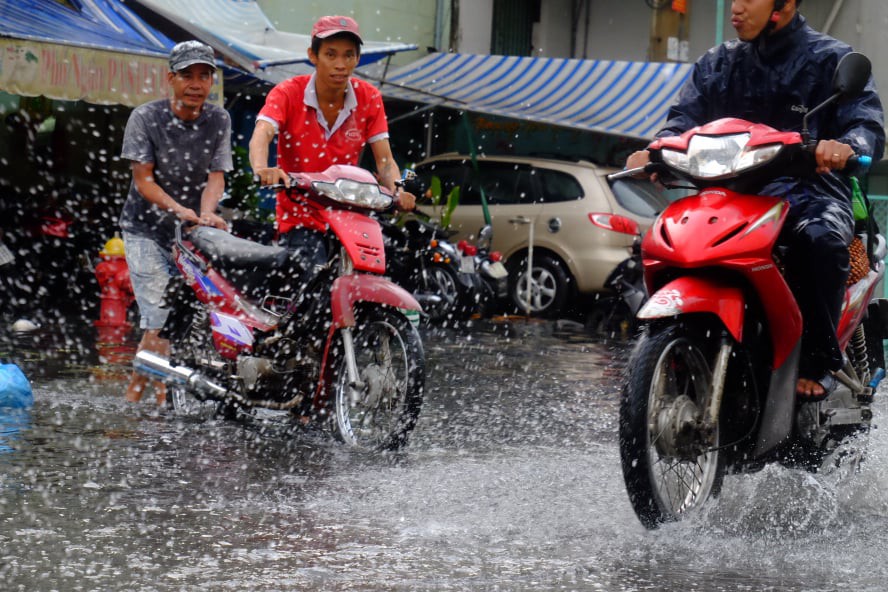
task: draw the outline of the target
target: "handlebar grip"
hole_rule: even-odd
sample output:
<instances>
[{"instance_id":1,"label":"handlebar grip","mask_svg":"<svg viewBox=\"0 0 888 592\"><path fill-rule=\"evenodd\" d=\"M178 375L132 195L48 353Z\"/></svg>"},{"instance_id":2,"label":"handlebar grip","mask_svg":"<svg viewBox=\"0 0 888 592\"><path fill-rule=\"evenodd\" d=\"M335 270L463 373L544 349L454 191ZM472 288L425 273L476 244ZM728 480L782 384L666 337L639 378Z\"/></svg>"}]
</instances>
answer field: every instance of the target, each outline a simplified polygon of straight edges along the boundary
<instances>
[{"instance_id":1,"label":"handlebar grip","mask_svg":"<svg viewBox=\"0 0 888 592\"><path fill-rule=\"evenodd\" d=\"M856 156L857 166L863 168L869 168L872 164L873 160L871 156L867 155Z\"/></svg>"},{"instance_id":2,"label":"handlebar grip","mask_svg":"<svg viewBox=\"0 0 888 592\"><path fill-rule=\"evenodd\" d=\"M872 157L867 155L853 155L847 159L843 172L850 173L848 172L865 171L872 165Z\"/></svg>"}]
</instances>

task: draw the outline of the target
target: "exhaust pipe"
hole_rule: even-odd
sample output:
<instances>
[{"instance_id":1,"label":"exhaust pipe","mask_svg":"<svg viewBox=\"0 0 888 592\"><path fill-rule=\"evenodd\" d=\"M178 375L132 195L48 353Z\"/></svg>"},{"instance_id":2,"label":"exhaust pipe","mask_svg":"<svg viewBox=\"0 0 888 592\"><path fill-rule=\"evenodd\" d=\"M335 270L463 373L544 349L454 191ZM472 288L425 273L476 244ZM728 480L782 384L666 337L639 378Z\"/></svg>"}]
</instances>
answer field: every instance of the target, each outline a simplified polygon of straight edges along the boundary
<instances>
[{"instance_id":1,"label":"exhaust pipe","mask_svg":"<svg viewBox=\"0 0 888 592\"><path fill-rule=\"evenodd\" d=\"M138 351L133 360L133 367L136 372L154 379L183 387L206 398L217 399L223 399L229 394L227 389L213 382L201 375L195 370L182 366L173 366L168 359L147 350Z\"/></svg>"},{"instance_id":2,"label":"exhaust pipe","mask_svg":"<svg viewBox=\"0 0 888 592\"><path fill-rule=\"evenodd\" d=\"M435 294L419 293L414 293L413 295L417 302L424 306L428 304L436 305L442 302L443 298L439 295Z\"/></svg>"}]
</instances>

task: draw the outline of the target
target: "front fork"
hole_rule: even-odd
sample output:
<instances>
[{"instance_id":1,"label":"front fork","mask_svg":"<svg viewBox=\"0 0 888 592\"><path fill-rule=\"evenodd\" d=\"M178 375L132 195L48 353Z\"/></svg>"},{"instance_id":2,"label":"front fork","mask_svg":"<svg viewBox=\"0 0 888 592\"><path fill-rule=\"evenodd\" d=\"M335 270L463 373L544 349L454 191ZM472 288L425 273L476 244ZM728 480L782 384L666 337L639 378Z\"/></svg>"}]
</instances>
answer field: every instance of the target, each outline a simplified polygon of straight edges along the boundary
<instances>
[{"instance_id":1,"label":"front fork","mask_svg":"<svg viewBox=\"0 0 888 592\"><path fill-rule=\"evenodd\" d=\"M723 398L727 372L732 349L731 341L727 335L723 335L713 368L712 379L709 396L703 411L702 420L703 431L707 436L708 443L710 447L714 445L713 438L717 428Z\"/></svg>"},{"instance_id":2,"label":"front fork","mask_svg":"<svg viewBox=\"0 0 888 592\"><path fill-rule=\"evenodd\" d=\"M349 385L354 389L359 390L364 387L358 372L355 352L353 335L351 327L343 327L340 331L343 344L343 350L347 373L349 381Z\"/></svg>"},{"instance_id":3,"label":"front fork","mask_svg":"<svg viewBox=\"0 0 888 592\"><path fill-rule=\"evenodd\" d=\"M351 327L341 327L340 331L343 344L343 352L350 386L355 389L359 389L363 388L357 368L357 364L355 352L353 332ZM354 274L354 264L346 249L342 246L340 249L340 263L339 270L340 276Z\"/></svg>"}]
</instances>

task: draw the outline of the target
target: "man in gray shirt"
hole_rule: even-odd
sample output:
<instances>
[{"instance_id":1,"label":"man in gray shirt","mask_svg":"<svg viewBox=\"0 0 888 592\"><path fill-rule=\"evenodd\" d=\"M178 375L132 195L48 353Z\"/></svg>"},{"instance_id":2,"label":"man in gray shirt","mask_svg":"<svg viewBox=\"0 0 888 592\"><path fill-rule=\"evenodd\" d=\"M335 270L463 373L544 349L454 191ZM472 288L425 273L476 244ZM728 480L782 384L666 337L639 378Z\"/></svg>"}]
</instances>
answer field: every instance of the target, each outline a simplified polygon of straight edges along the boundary
<instances>
[{"instance_id":1,"label":"man in gray shirt","mask_svg":"<svg viewBox=\"0 0 888 592\"><path fill-rule=\"evenodd\" d=\"M131 161L133 178L120 220L125 247L126 258L140 315L140 326L144 331L139 348L169 356L169 342L158 335L169 312L160 306L167 283L176 270L170 254L176 226L181 221L224 228L228 225L215 213L225 186L224 172L233 169L230 138L231 125L228 113L222 108L206 102L212 86L215 68L213 49L197 41L186 41L176 45L170 52L168 80L173 96L139 106L130 115L125 131L121 157ZM134 372L126 391L126 401L139 402L148 379ZM164 404L166 397L164 385L157 383L155 389L158 404Z\"/></svg>"}]
</instances>

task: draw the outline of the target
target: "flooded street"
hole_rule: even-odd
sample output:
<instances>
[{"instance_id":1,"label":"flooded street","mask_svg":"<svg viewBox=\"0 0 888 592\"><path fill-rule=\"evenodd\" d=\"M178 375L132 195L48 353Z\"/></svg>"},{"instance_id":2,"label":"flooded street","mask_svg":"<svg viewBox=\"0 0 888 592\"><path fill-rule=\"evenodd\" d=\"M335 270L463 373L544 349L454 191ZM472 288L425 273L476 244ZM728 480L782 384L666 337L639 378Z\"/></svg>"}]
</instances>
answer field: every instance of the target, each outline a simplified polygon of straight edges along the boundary
<instances>
[{"instance_id":1,"label":"flooded street","mask_svg":"<svg viewBox=\"0 0 888 592\"><path fill-rule=\"evenodd\" d=\"M21 362L33 383L36 402L32 410L0 413L0 581L4 590L566 590L618 591L721 590L883 590L888 576L888 429L873 430L869 457L858 474L811 475L777 467L725 480L723 495L706 517L648 532L641 527L629 504L622 481L616 435L619 385L628 347L595 342L573 327L517 321L510 324L484 324L470 329L423 331L429 367L425 403L408 448L401 454L383 456L351 452L319 430L297 426L281 415L261 413L245 422L217 421L209 412L190 416L158 413L148 401L134 407L122 401L127 365L98 365L98 356L67 338L48 343L38 336L0 342L0 353ZM877 403L877 423L888 426L888 405ZM53 349L51 359L35 353Z\"/></svg>"}]
</instances>

